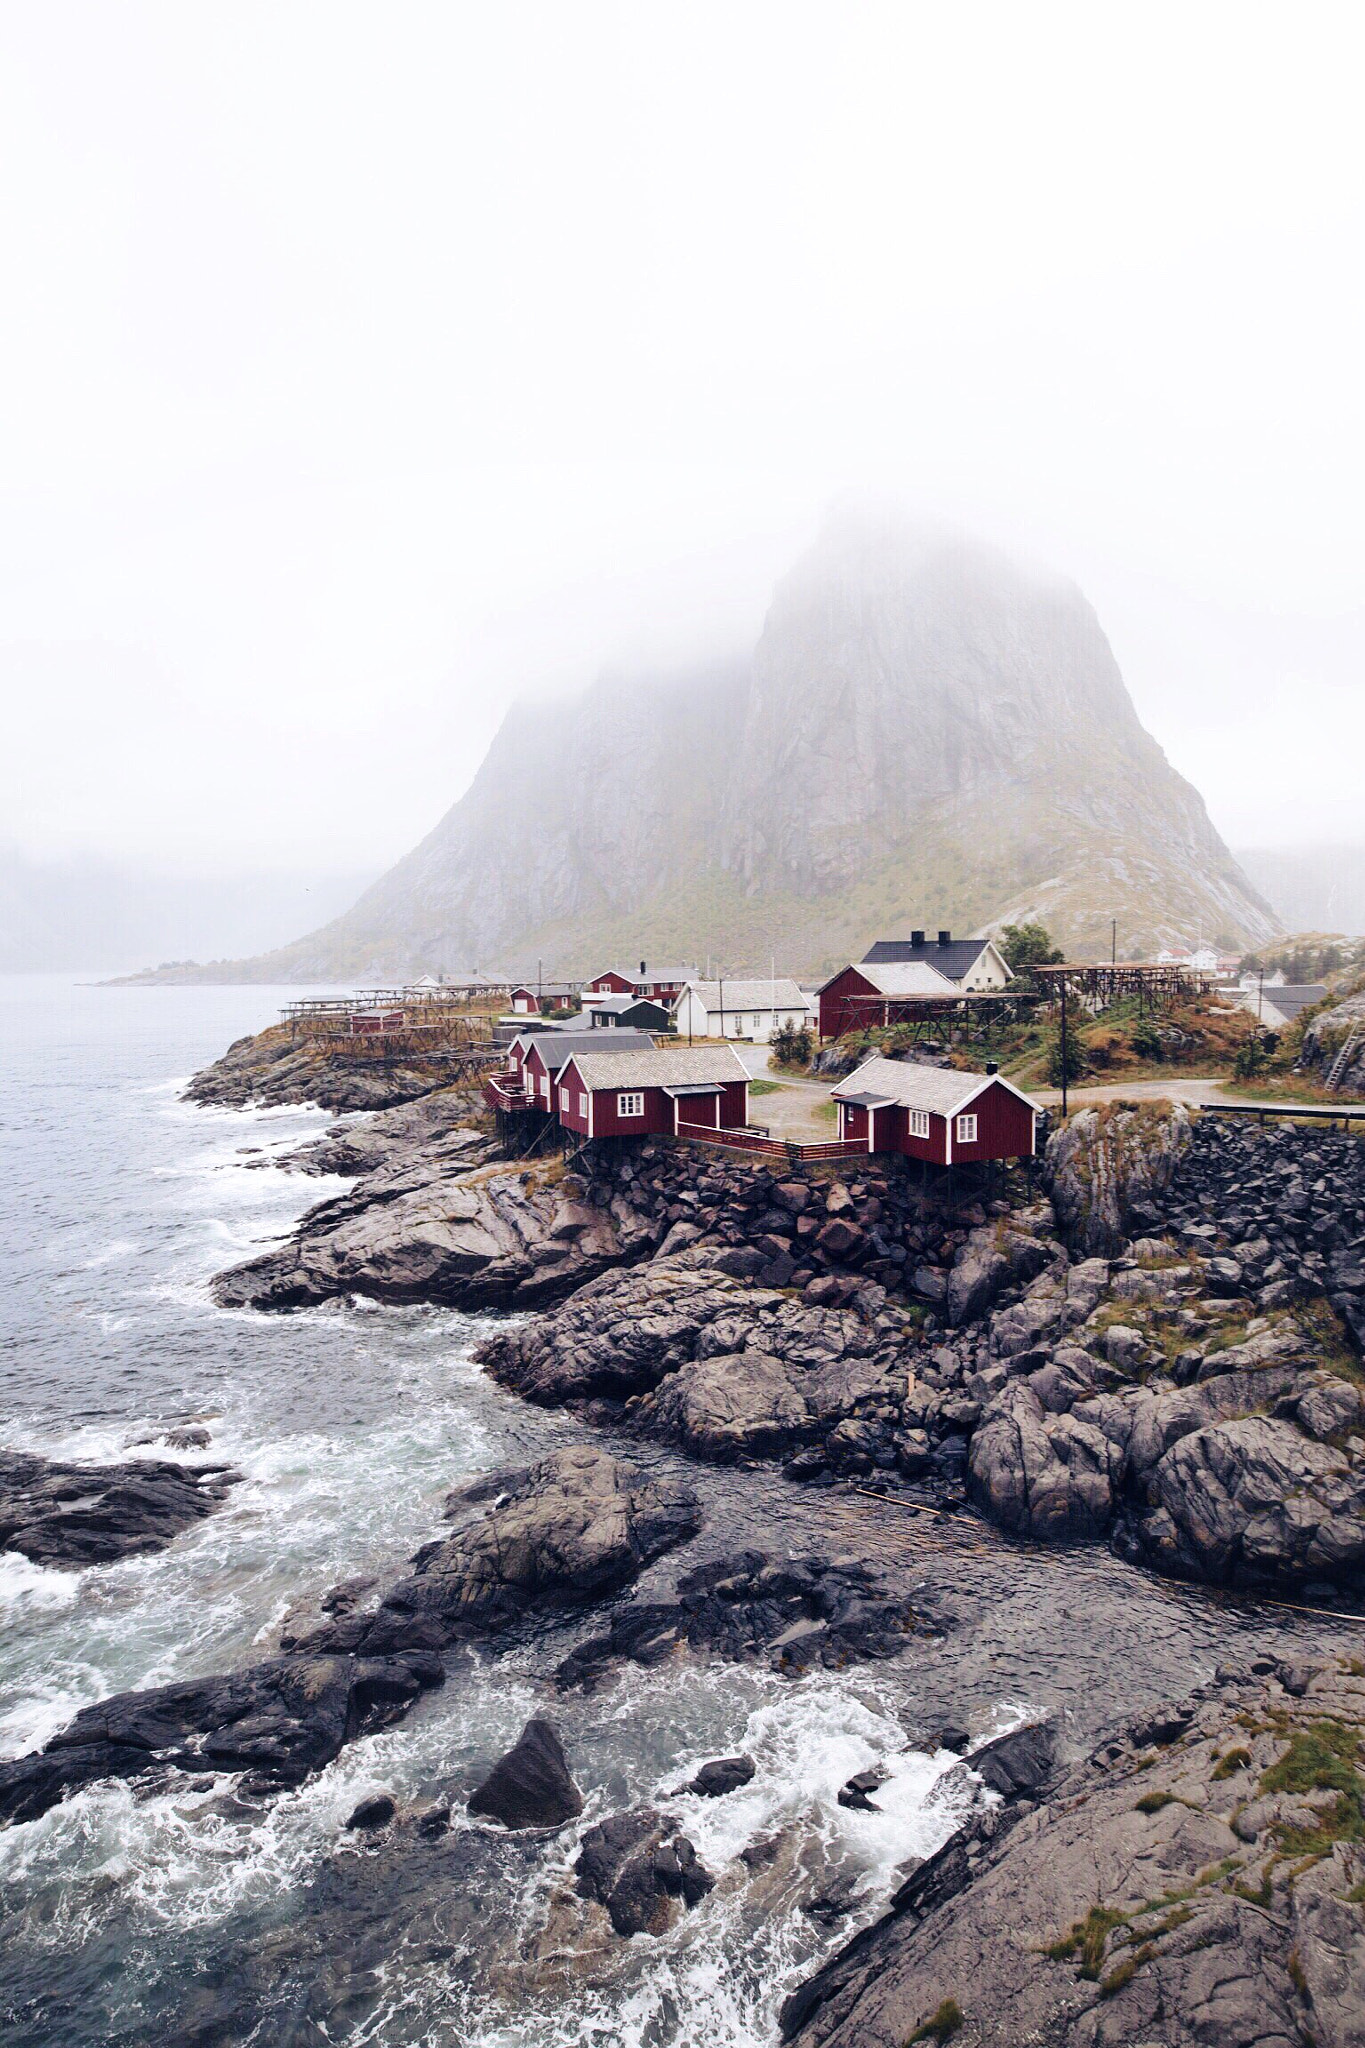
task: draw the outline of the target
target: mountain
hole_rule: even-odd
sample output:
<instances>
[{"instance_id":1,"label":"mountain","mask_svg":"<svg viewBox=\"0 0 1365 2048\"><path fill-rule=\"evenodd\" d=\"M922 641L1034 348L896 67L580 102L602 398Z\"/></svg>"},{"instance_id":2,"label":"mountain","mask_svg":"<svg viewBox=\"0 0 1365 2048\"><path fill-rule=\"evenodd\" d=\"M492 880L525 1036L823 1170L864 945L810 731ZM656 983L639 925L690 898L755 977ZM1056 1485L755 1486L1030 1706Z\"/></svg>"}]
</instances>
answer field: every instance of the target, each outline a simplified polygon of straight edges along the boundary
<instances>
[{"instance_id":1,"label":"mountain","mask_svg":"<svg viewBox=\"0 0 1365 2048\"><path fill-rule=\"evenodd\" d=\"M1285 928L1291 932L1339 932L1354 936L1365 934L1365 846L1317 846L1240 850L1236 857L1256 888L1268 895L1282 915Z\"/></svg>"},{"instance_id":2,"label":"mountain","mask_svg":"<svg viewBox=\"0 0 1365 2048\"><path fill-rule=\"evenodd\" d=\"M277 952L215 972L215 978L384 980L430 970L454 975L471 968L591 970L606 959L666 955L761 969L773 955L803 974L861 954L867 941L915 925L966 930L1037 915L1076 953L1108 954L1115 917L1121 953L1133 958L1201 936L1239 945L1268 938L1279 926L1213 829L1201 799L1143 729L1094 612L1074 585L1020 566L978 543L863 514L838 519L778 586L756 646L745 657L681 675L604 678L576 700L514 706L469 789L425 839L334 922Z\"/></svg>"}]
</instances>

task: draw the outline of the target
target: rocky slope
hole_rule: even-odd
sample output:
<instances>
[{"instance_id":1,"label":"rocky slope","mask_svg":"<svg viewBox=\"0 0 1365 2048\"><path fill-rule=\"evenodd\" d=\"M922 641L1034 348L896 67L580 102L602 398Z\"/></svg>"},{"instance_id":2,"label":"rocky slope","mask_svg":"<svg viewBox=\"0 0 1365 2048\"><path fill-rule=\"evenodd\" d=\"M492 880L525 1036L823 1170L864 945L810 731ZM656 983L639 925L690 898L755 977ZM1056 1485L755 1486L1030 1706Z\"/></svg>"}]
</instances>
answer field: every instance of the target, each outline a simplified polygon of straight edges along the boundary
<instances>
[{"instance_id":1,"label":"rocky slope","mask_svg":"<svg viewBox=\"0 0 1365 2048\"><path fill-rule=\"evenodd\" d=\"M1354 2048L1365 2038L1365 1848L1362 1821L1365 1685L1357 1666L1294 1667L1262 1659L1254 1670L1227 1670L1178 1706L1130 1727L1055 1782L1042 1799L1011 1799L979 1816L903 1884L889 1915L858 1938L786 2003L782 2033L803 2048L899 2048L951 2039L963 2048L1035 2043L1064 2048Z\"/></svg>"},{"instance_id":2,"label":"rocky slope","mask_svg":"<svg viewBox=\"0 0 1365 2048\"><path fill-rule=\"evenodd\" d=\"M728 666L677 677L604 680L577 701L515 707L469 790L421 844L332 925L256 961L219 963L181 979L385 979L494 961L525 972L539 956L587 970L620 953L692 958L701 946L735 963L766 963L774 941L792 969L807 972L860 954L867 939L913 923L959 928L1034 914L1081 953L1108 944L1111 917L1140 955L1201 928L1239 943L1269 938L1277 924L1212 828L1202 802L1141 726L1097 618L1075 586L1022 569L983 546L873 516L838 519L778 587L756 649Z\"/></svg>"}]
</instances>

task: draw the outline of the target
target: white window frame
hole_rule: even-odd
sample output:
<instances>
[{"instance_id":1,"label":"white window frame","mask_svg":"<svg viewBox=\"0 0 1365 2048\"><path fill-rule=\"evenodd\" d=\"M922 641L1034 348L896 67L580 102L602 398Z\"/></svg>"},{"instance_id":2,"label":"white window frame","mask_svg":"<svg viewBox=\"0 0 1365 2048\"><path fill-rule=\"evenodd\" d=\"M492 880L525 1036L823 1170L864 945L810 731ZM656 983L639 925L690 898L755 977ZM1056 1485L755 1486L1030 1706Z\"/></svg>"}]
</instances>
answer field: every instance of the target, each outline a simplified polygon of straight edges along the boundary
<instances>
[{"instance_id":1,"label":"white window frame","mask_svg":"<svg viewBox=\"0 0 1365 2048\"><path fill-rule=\"evenodd\" d=\"M566 1086L561 1086L559 1092L559 1100L561 1113L569 1113L571 1106L571 1092Z\"/></svg>"},{"instance_id":2,"label":"white window frame","mask_svg":"<svg viewBox=\"0 0 1365 2048\"><path fill-rule=\"evenodd\" d=\"M930 1124L929 1111L922 1109L910 1109L910 1136L916 1139L928 1139L930 1135Z\"/></svg>"},{"instance_id":3,"label":"white window frame","mask_svg":"<svg viewBox=\"0 0 1365 2048\"><path fill-rule=\"evenodd\" d=\"M644 1091L620 1091L617 1096L617 1115L621 1118L632 1118L643 1117L645 1110Z\"/></svg>"},{"instance_id":4,"label":"white window frame","mask_svg":"<svg viewBox=\"0 0 1365 2048\"><path fill-rule=\"evenodd\" d=\"M586 1119L589 1114L589 1099L587 1093L580 1093L579 1098L579 1114Z\"/></svg>"},{"instance_id":5,"label":"white window frame","mask_svg":"<svg viewBox=\"0 0 1365 2048\"><path fill-rule=\"evenodd\" d=\"M978 1118L976 1113L962 1113L957 1116L955 1132L956 1142L960 1144L970 1144L978 1141Z\"/></svg>"}]
</instances>

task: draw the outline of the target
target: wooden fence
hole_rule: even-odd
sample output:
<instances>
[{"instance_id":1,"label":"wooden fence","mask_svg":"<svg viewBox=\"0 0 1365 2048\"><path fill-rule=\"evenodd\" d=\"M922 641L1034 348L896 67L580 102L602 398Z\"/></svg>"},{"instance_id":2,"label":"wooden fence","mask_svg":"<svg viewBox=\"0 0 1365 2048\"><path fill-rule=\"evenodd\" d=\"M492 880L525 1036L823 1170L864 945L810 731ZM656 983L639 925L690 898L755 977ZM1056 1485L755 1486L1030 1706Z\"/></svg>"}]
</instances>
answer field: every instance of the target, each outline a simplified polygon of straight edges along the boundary
<instances>
[{"instance_id":1,"label":"wooden fence","mask_svg":"<svg viewBox=\"0 0 1365 2048\"><path fill-rule=\"evenodd\" d=\"M867 1146L864 1140L821 1141L809 1143L777 1140L742 1128L720 1129L679 1122L678 1136L692 1142L779 1159L791 1165L860 1155L867 1156Z\"/></svg>"}]
</instances>

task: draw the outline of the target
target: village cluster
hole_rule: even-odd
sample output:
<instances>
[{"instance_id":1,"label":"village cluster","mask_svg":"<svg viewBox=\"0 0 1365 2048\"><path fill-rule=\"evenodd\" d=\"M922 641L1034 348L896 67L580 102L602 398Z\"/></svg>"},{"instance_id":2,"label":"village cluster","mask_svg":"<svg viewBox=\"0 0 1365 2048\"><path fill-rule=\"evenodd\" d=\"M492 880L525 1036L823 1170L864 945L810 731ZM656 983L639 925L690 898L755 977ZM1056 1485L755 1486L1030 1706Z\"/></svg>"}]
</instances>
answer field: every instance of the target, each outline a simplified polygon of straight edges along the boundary
<instances>
[{"instance_id":1,"label":"village cluster","mask_svg":"<svg viewBox=\"0 0 1365 2048\"><path fill-rule=\"evenodd\" d=\"M1034 963L1023 985L994 940L916 928L906 937L879 941L814 987L773 972L762 978L710 975L683 964L611 966L585 979L439 981L431 975L400 989L370 991L366 1000L332 998L293 1004L285 1014L294 1030L318 1031L356 1052L451 1061L461 1073L476 1067L508 1148L525 1152L557 1138L569 1147L609 1138L670 1136L735 1149L811 1158L891 1152L944 1168L1031 1156L1037 1144L1041 1106L989 1065L976 1072L870 1050L862 1063L823 1095L830 1137L779 1141L750 1119L750 1088L761 1072L741 1048L806 1045L899 1026L979 1037L983 1025L1016 1023L1066 991L1094 1014L1125 995L1156 1003L1213 987L1272 1033L1326 993L1321 986L1286 986L1281 975L1236 975L1237 963L1203 952L1144 963Z\"/></svg>"}]
</instances>

